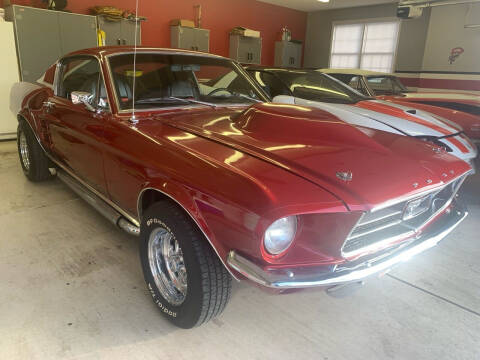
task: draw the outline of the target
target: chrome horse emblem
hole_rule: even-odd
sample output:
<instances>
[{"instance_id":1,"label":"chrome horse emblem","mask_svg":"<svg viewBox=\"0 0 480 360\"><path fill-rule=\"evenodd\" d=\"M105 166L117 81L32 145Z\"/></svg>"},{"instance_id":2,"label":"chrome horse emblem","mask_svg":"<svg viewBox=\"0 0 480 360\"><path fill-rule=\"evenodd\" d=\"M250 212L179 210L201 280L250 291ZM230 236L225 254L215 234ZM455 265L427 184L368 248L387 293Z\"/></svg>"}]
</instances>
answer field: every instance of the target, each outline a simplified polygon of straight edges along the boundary
<instances>
[{"instance_id":1,"label":"chrome horse emblem","mask_svg":"<svg viewBox=\"0 0 480 360\"><path fill-rule=\"evenodd\" d=\"M337 172L336 174L337 178L338 178L344 181L348 182L352 181L353 177L353 176L352 172L348 171L344 172Z\"/></svg>"}]
</instances>

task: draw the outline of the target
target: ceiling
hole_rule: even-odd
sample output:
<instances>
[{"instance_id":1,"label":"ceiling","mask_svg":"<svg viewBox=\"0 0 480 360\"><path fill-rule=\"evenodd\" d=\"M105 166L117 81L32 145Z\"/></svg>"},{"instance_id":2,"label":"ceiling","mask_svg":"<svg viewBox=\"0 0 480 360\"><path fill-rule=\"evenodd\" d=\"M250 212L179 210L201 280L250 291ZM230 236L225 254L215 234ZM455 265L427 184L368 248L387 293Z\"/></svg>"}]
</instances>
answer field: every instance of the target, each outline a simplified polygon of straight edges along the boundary
<instances>
[{"instance_id":1,"label":"ceiling","mask_svg":"<svg viewBox=\"0 0 480 360\"><path fill-rule=\"evenodd\" d=\"M313 11L352 7L380 4L385 3L398 3L398 0L332 0L328 3L322 3L316 0L259 0L259 1L272 4L286 7L298 10L310 12Z\"/></svg>"}]
</instances>

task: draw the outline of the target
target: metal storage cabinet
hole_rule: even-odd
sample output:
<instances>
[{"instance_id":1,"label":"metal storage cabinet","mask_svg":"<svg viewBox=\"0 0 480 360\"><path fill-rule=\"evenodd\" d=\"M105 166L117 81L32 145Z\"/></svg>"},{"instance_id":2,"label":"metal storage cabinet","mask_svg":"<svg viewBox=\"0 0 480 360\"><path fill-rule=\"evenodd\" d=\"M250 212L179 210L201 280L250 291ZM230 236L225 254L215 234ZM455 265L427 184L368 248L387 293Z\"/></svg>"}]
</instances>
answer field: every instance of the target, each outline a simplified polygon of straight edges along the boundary
<instances>
[{"instance_id":1,"label":"metal storage cabinet","mask_svg":"<svg viewBox=\"0 0 480 360\"><path fill-rule=\"evenodd\" d=\"M179 26L171 26L171 48L192 50L205 52L209 52L209 40L210 30L206 29L195 28Z\"/></svg>"},{"instance_id":2,"label":"metal storage cabinet","mask_svg":"<svg viewBox=\"0 0 480 360\"><path fill-rule=\"evenodd\" d=\"M302 49L302 44L297 43L289 41L276 41L275 44L275 66L286 67L292 67L297 68L301 67Z\"/></svg>"},{"instance_id":3,"label":"metal storage cabinet","mask_svg":"<svg viewBox=\"0 0 480 360\"><path fill-rule=\"evenodd\" d=\"M241 63L250 64L261 64L262 38L248 37L236 34L230 34L230 49L229 54L230 58L234 59Z\"/></svg>"},{"instance_id":4,"label":"metal storage cabinet","mask_svg":"<svg viewBox=\"0 0 480 360\"><path fill-rule=\"evenodd\" d=\"M119 45L135 45L135 22L130 20L110 21L105 20L102 16L97 17L99 28L106 33L106 46ZM137 45L141 45L141 24L139 21L138 25L137 40Z\"/></svg>"},{"instance_id":5,"label":"metal storage cabinet","mask_svg":"<svg viewBox=\"0 0 480 360\"><path fill-rule=\"evenodd\" d=\"M39 79L46 69L56 61L61 56L72 51L97 46L96 25L96 18L93 16L74 14L22 6L14 5L6 8L6 18L14 23L16 45L21 80L33 82Z\"/></svg>"},{"instance_id":6,"label":"metal storage cabinet","mask_svg":"<svg viewBox=\"0 0 480 360\"><path fill-rule=\"evenodd\" d=\"M97 46L96 35L96 31L97 25L95 16L91 16L76 14L62 12L58 12L58 20L60 33L61 49L61 56L77 50Z\"/></svg>"},{"instance_id":7,"label":"metal storage cabinet","mask_svg":"<svg viewBox=\"0 0 480 360\"><path fill-rule=\"evenodd\" d=\"M11 23L0 21L0 41L2 48L2 54L0 57L0 68L4 70L0 79L0 140L15 138L18 123L15 115L10 110L10 90L13 84L19 81L17 58L15 46L15 41L13 28L13 24Z\"/></svg>"}]
</instances>

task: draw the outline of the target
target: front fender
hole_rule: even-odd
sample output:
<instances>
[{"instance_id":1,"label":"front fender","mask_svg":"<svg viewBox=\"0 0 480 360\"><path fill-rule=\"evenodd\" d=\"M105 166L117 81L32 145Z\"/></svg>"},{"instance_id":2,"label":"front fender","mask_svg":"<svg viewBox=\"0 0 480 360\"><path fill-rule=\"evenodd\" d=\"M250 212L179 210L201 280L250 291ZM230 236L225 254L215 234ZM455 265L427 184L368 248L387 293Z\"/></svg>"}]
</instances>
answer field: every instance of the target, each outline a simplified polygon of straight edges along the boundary
<instances>
[{"instance_id":1,"label":"front fender","mask_svg":"<svg viewBox=\"0 0 480 360\"><path fill-rule=\"evenodd\" d=\"M138 197L137 205L139 222L141 223L143 215L145 209L146 195L151 196L156 193L156 199L168 199L174 202L185 211L200 230L224 265L234 278L238 280L237 276L230 269L226 262L229 250L215 235L215 234L209 227L200 209L202 206L200 200L192 196L186 188L173 182L165 182L161 183L149 183L142 189Z\"/></svg>"}]
</instances>

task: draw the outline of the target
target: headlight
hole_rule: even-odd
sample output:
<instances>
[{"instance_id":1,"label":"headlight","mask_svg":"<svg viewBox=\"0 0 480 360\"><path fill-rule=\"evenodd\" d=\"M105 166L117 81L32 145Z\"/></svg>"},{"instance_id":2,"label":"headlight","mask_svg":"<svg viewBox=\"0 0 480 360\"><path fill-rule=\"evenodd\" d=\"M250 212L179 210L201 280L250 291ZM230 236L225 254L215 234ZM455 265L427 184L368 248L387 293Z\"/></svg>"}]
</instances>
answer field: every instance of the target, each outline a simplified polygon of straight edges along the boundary
<instances>
[{"instance_id":1,"label":"headlight","mask_svg":"<svg viewBox=\"0 0 480 360\"><path fill-rule=\"evenodd\" d=\"M264 244L266 251L272 255L277 255L281 253L287 249L291 244L295 236L296 231L297 227L297 216L290 216L288 217L282 218L276 221L266 230L264 238Z\"/></svg>"}]
</instances>

